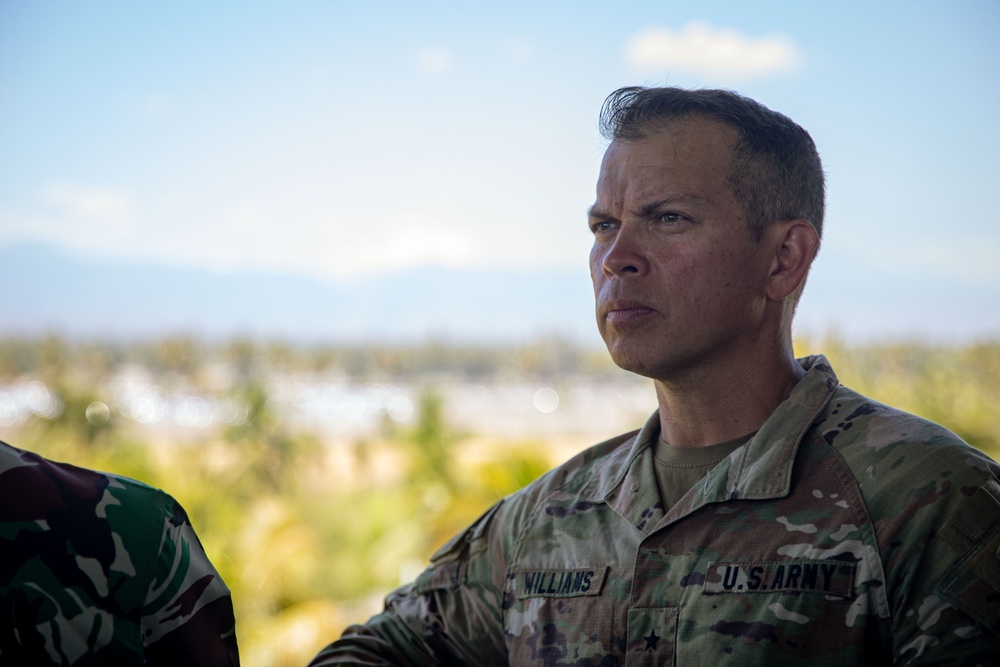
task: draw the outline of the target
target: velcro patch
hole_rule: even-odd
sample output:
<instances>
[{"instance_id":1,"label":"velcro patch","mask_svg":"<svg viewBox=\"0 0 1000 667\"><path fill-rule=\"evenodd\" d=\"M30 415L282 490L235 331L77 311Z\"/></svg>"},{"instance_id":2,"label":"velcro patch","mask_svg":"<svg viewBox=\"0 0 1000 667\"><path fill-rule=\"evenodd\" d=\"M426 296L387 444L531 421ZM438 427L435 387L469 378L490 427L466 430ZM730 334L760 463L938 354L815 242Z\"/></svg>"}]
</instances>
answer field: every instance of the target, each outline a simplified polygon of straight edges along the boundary
<instances>
[{"instance_id":1,"label":"velcro patch","mask_svg":"<svg viewBox=\"0 0 1000 667\"><path fill-rule=\"evenodd\" d=\"M1000 494L1000 485L993 479L978 487L975 492L964 504L961 510L954 520L955 527L959 530L972 542L977 542L1000 521L1000 501L995 494Z\"/></svg>"},{"instance_id":2,"label":"velcro patch","mask_svg":"<svg viewBox=\"0 0 1000 667\"><path fill-rule=\"evenodd\" d=\"M703 593L710 594L793 592L814 593L849 598L853 597L857 564L843 561L798 559L781 561L724 562L716 561L709 563Z\"/></svg>"},{"instance_id":3,"label":"velcro patch","mask_svg":"<svg viewBox=\"0 0 1000 667\"><path fill-rule=\"evenodd\" d=\"M607 566L600 567L563 569L527 570L518 571L515 575L518 599L537 597L571 597L599 595L608 570Z\"/></svg>"}]
</instances>

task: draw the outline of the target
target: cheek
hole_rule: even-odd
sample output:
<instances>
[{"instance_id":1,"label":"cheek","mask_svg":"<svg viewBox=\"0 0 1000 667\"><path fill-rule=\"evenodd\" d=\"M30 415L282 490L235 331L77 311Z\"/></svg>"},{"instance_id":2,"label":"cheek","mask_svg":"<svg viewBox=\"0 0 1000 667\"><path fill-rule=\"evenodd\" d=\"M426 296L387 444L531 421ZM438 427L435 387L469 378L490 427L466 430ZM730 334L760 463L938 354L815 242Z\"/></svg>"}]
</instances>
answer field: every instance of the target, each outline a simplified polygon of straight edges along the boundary
<instances>
[{"instance_id":1,"label":"cheek","mask_svg":"<svg viewBox=\"0 0 1000 667\"><path fill-rule=\"evenodd\" d=\"M720 315L728 315L734 318L753 317L762 300L763 291L758 268L747 255L736 253L727 253L716 267L715 278L712 287L714 293L712 300L716 303Z\"/></svg>"},{"instance_id":2,"label":"cheek","mask_svg":"<svg viewBox=\"0 0 1000 667\"><path fill-rule=\"evenodd\" d=\"M665 292L675 299L692 302L696 302L712 294L712 288L716 273L712 268L714 259L710 253L693 248L676 247L667 252L657 254L653 259L652 265L659 274L657 281Z\"/></svg>"},{"instance_id":3,"label":"cheek","mask_svg":"<svg viewBox=\"0 0 1000 667\"><path fill-rule=\"evenodd\" d=\"M590 273L592 282L596 293L599 288L600 283L603 279L603 265L602 256L596 245L591 249L590 256Z\"/></svg>"},{"instance_id":4,"label":"cheek","mask_svg":"<svg viewBox=\"0 0 1000 667\"><path fill-rule=\"evenodd\" d=\"M744 257L723 247L698 250L694 249L672 253L667 264L662 264L667 273L662 281L670 291L693 309L689 316L696 318L700 316L713 317L720 311L731 310L746 299L747 292L751 287L753 279Z\"/></svg>"}]
</instances>

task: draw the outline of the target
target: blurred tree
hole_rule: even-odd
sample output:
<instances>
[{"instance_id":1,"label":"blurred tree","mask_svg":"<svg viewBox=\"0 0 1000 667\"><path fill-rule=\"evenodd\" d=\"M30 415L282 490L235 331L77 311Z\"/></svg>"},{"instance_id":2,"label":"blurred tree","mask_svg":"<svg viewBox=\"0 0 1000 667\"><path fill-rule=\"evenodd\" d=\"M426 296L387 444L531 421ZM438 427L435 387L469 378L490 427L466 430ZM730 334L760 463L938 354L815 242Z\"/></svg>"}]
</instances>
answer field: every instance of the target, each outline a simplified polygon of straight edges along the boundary
<instances>
[{"instance_id":1,"label":"blurred tree","mask_svg":"<svg viewBox=\"0 0 1000 667\"><path fill-rule=\"evenodd\" d=\"M255 381L256 371L255 363L258 355L256 346L252 341L246 338L237 338L229 341L224 347L222 356L231 368L237 383L241 385L247 385Z\"/></svg>"},{"instance_id":2,"label":"blurred tree","mask_svg":"<svg viewBox=\"0 0 1000 667\"><path fill-rule=\"evenodd\" d=\"M454 471L455 447L462 437L460 433L451 429L446 423L444 415L444 405L440 395L426 389L419 398L417 423L405 434L404 442L410 445L411 469L410 481L418 485L441 485L449 494L456 489L457 483Z\"/></svg>"},{"instance_id":3,"label":"blurred tree","mask_svg":"<svg viewBox=\"0 0 1000 667\"><path fill-rule=\"evenodd\" d=\"M36 341L20 338L7 338L0 341L0 378L12 380L32 372L37 368L37 357L38 345Z\"/></svg>"},{"instance_id":4,"label":"blurred tree","mask_svg":"<svg viewBox=\"0 0 1000 667\"><path fill-rule=\"evenodd\" d=\"M154 344L152 353L155 365L153 369L159 373L167 372L188 377L194 376L202 364L201 343L196 339L189 336L183 336L164 339Z\"/></svg>"},{"instance_id":5,"label":"blurred tree","mask_svg":"<svg viewBox=\"0 0 1000 667\"><path fill-rule=\"evenodd\" d=\"M295 486L296 466L301 463L309 465L308 458L316 452L317 442L312 434L292 434L286 426L283 417L277 413L276 402L261 384L252 383L237 391L236 399L244 404L247 410L245 419L240 423L226 427L224 436L228 441L240 447L243 456L254 465L247 467L247 474L274 492L281 492Z\"/></svg>"}]
</instances>

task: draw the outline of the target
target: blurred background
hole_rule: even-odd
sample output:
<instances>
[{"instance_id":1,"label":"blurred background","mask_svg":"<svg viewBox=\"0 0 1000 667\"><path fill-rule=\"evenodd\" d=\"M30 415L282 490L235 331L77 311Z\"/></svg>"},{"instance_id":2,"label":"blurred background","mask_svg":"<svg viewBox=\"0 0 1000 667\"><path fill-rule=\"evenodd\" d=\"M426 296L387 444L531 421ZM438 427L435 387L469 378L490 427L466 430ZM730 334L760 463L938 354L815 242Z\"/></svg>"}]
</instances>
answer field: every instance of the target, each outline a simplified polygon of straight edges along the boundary
<instances>
[{"instance_id":1,"label":"blurred background","mask_svg":"<svg viewBox=\"0 0 1000 667\"><path fill-rule=\"evenodd\" d=\"M0 292L0 439L54 458L133 476L170 491L185 505L211 557L234 592L244 665L301 665L349 624L376 612L386 591L414 576L437 546L496 500L587 445L640 425L656 406L649 382L615 369L597 337L587 265L590 238L585 218L604 145L596 130L599 107L609 91L627 84L734 88L795 119L813 134L829 177L825 239L798 312L796 351L827 354L846 385L944 424L995 457L1000 448L1000 228L990 194L1000 178L999 7L990 1L843 3L830 10L789 3L598 2L314 2L36 3L0 0L0 262L7 280Z\"/></svg>"}]
</instances>

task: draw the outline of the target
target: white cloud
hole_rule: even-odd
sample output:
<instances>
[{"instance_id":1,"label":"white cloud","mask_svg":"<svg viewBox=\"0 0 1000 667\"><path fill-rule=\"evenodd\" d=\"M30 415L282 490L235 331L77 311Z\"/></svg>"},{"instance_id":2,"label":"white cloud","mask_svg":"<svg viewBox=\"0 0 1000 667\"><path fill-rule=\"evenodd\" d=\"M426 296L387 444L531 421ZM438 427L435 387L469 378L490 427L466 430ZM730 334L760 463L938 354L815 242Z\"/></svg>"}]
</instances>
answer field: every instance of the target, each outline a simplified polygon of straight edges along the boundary
<instances>
[{"instance_id":1,"label":"white cloud","mask_svg":"<svg viewBox=\"0 0 1000 667\"><path fill-rule=\"evenodd\" d=\"M418 69L422 72L429 75L440 75L452 69L453 65L453 57L450 51L443 48L436 47L423 50L418 54L416 64Z\"/></svg>"},{"instance_id":2,"label":"white cloud","mask_svg":"<svg viewBox=\"0 0 1000 667\"><path fill-rule=\"evenodd\" d=\"M383 222L379 226L382 233L366 235L350 253L346 253L337 264L341 271L346 269L353 275L369 272L404 269L427 265L434 265L455 267L471 265L477 259L474 244L468 236L440 220L440 216L433 216L413 212Z\"/></svg>"},{"instance_id":3,"label":"white cloud","mask_svg":"<svg viewBox=\"0 0 1000 667\"><path fill-rule=\"evenodd\" d=\"M49 225L71 236L97 233L103 237L113 236L118 237L130 235L134 230L133 200L129 193L121 189L107 186L81 185L73 183L63 182L48 185L45 189L46 200L58 213Z\"/></svg>"},{"instance_id":4,"label":"white cloud","mask_svg":"<svg viewBox=\"0 0 1000 667\"><path fill-rule=\"evenodd\" d=\"M739 78L761 77L791 70L798 66L799 56L793 43L784 37L774 36L752 39L735 30L714 27L702 22L691 22L678 31L660 27L649 27L635 34L627 43L627 56L630 63L639 70L649 72L682 71L695 74Z\"/></svg>"},{"instance_id":5,"label":"white cloud","mask_svg":"<svg viewBox=\"0 0 1000 667\"><path fill-rule=\"evenodd\" d=\"M403 267L434 263L449 265L466 263L470 259L471 244L465 239L455 234L444 231L434 231L430 232L408 233L399 234L390 239L378 253L383 261L383 266Z\"/></svg>"}]
</instances>

